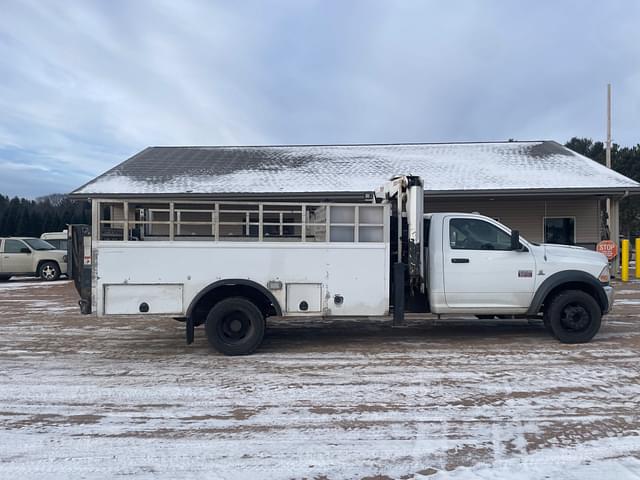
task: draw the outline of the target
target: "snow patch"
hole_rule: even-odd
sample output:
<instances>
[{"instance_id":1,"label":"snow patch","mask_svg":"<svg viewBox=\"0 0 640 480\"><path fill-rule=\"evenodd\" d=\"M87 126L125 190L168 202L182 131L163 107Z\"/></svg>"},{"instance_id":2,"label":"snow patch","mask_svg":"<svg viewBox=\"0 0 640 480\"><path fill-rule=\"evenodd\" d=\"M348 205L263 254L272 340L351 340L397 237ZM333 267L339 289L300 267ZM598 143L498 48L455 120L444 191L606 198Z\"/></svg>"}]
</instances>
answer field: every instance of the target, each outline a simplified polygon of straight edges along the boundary
<instances>
[{"instance_id":1,"label":"snow patch","mask_svg":"<svg viewBox=\"0 0 640 480\"><path fill-rule=\"evenodd\" d=\"M640 305L640 299L637 300L633 299L615 299L613 304L615 308L616 305Z\"/></svg>"},{"instance_id":2,"label":"snow patch","mask_svg":"<svg viewBox=\"0 0 640 480\"><path fill-rule=\"evenodd\" d=\"M640 460L632 454L640 452L640 436L627 436L616 438L608 438L591 441L569 448L548 448L526 455L500 460L490 465L482 464L471 467L461 467L449 472L439 472L427 478L431 480L482 479L539 480L559 478L566 480L601 480L607 478L622 480L637 480L640 476Z\"/></svg>"},{"instance_id":3,"label":"snow patch","mask_svg":"<svg viewBox=\"0 0 640 480\"><path fill-rule=\"evenodd\" d=\"M426 191L516 189L639 187L638 183L585 157L558 146L557 152L534 156L530 150L542 146L544 142L514 142L506 143L320 146L263 147L267 157L250 168L218 173L214 149L193 147L189 150L202 150L210 159L209 165L199 163L198 171L188 175L178 175L159 181L151 168L147 173L148 178L132 178L126 174L124 168L130 168L134 163L119 167L74 192L80 194L222 193L348 192L373 191L394 175L403 174L419 175L424 179ZM255 151L242 147L229 147L237 151L236 155L251 155Z\"/></svg>"},{"instance_id":4,"label":"snow patch","mask_svg":"<svg viewBox=\"0 0 640 480\"><path fill-rule=\"evenodd\" d=\"M72 282L69 280L59 281L61 280L53 282L40 282L36 281L30 282L14 282L0 283L0 292L4 290L16 290L30 288L36 288L51 287L64 285Z\"/></svg>"}]
</instances>

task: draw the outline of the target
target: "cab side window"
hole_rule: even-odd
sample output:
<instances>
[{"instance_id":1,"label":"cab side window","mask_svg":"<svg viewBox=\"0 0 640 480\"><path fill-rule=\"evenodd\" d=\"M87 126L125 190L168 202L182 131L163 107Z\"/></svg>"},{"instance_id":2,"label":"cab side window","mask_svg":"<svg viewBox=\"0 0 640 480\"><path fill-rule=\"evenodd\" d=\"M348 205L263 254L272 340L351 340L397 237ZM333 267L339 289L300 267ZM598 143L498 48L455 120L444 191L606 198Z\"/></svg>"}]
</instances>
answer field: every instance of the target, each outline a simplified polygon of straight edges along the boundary
<instances>
[{"instance_id":1,"label":"cab side window","mask_svg":"<svg viewBox=\"0 0 640 480\"><path fill-rule=\"evenodd\" d=\"M4 253L21 253L22 248L27 248L26 245L21 242L17 240L7 239L6 241L5 239L4 249Z\"/></svg>"},{"instance_id":2,"label":"cab side window","mask_svg":"<svg viewBox=\"0 0 640 480\"><path fill-rule=\"evenodd\" d=\"M449 223L450 241L450 246L452 249L473 250L499 250L504 251L511 250L511 241L509 235L494 225L482 220L469 218L452 218Z\"/></svg>"}]
</instances>

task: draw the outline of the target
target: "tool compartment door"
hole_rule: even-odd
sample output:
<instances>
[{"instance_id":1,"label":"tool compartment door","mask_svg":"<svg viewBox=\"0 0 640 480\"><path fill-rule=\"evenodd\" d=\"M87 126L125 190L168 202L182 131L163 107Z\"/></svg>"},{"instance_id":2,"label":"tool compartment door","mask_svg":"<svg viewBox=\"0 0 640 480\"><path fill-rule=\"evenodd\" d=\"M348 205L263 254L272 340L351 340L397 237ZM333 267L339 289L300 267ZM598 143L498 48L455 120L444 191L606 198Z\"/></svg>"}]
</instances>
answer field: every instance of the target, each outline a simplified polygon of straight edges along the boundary
<instances>
[{"instance_id":1,"label":"tool compartment door","mask_svg":"<svg viewBox=\"0 0 640 480\"><path fill-rule=\"evenodd\" d=\"M313 312L318 313L322 311L322 285L318 283L288 283L286 286L286 300L287 312L292 313L309 313Z\"/></svg>"},{"instance_id":2,"label":"tool compartment door","mask_svg":"<svg viewBox=\"0 0 640 480\"><path fill-rule=\"evenodd\" d=\"M104 285L104 306L105 314L183 314L183 284L149 284L143 285L135 284Z\"/></svg>"}]
</instances>

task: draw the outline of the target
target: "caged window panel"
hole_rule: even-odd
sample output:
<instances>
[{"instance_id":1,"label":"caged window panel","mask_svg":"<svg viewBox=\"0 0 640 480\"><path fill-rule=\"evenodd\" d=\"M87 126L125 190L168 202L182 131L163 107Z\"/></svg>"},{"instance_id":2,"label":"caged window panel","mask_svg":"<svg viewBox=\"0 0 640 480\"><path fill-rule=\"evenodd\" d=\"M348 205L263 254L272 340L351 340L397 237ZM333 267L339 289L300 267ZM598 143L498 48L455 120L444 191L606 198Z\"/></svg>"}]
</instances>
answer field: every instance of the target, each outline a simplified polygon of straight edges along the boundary
<instances>
[{"instance_id":1,"label":"caged window panel","mask_svg":"<svg viewBox=\"0 0 640 480\"><path fill-rule=\"evenodd\" d=\"M221 241L300 242L317 242L364 243L385 241L385 207L381 205L261 203L189 202L177 202L105 201L99 203L97 227L100 241L179 241L186 240Z\"/></svg>"}]
</instances>

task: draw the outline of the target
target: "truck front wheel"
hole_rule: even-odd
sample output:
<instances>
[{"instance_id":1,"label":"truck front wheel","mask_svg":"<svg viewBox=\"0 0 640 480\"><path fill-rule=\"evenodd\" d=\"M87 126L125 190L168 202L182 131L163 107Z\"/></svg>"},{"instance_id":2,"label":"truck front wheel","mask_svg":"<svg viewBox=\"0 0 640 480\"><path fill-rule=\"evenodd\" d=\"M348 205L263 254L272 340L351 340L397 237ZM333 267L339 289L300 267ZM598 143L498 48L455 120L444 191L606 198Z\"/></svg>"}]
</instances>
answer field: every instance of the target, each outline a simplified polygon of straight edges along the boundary
<instances>
[{"instance_id":1,"label":"truck front wheel","mask_svg":"<svg viewBox=\"0 0 640 480\"><path fill-rule=\"evenodd\" d=\"M544 314L544 322L556 338L563 343L584 343L590 341L600 329L602 315L600 307L596 300L586 292L578 290L567 290L559 294L552 299Z\"/></svg>"},{"instance_id":2,"label":"truck front wheel","mask_svg":"<svg viewBox=\"0 0 640 480\"><path fill-rule=\"evenodd\" d=\"M207 316L205 326L208 342L216 350L226 355L244 355L251 354L262 342L265 329L265 319L259 308L248 299L241 297L232 297L221 300L213 306Z\"/></svg>"}]
</instances>

